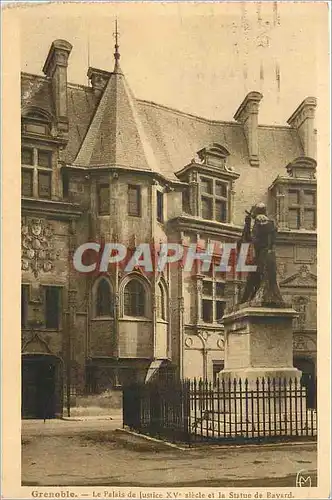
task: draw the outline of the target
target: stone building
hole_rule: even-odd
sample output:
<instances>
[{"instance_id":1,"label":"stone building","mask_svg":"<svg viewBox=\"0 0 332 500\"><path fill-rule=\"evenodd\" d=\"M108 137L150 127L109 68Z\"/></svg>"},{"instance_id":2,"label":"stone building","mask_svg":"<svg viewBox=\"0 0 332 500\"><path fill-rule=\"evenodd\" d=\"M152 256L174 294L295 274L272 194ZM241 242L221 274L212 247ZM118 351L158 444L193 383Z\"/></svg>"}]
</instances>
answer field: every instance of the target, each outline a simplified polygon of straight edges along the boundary
<instances>
[{"instance_id":1,"label":"stone building","mask_svg":"<svg viewBox=\"0 0 332 500\"><path fill-rule=\"evenodd\" d=\"M260 92L250 92L239 106L232 122L208 120L134 97L119 64L120 55L116 44L114 71L88 68L89 87L67 82L67 71L72 45L64 40L54 40L43 68L44 76L22 73L22 408L23 416L42 416L46 404L48 415L60 415L70 395L74 405L76 395L99 392L136 380L145 380L155 370L171 366L179 377L204 377L212 380L223 367L223 332L219 322L227 305L235 303L243 281L235 271L223 273L217 271L217 260L207 272L197 264L195 272L186 272L182 265L168 266L163 272L143 273L138 267L127 273L118 265L103 273L80 274L73 266L73 254L80 245L89 241L101 243L119 241L132 250L140 243L158 245L162 242L205 245L237 241L241 235L245 210L260 201L265 202L278 227L277 251L278 277L284 298L300 312L294 327L294 360L297 367L314 377L316 360L316 132L314 126L315 98L309 96L294 110L285 126L259 125Z\"/></svg>"}]
</instances>

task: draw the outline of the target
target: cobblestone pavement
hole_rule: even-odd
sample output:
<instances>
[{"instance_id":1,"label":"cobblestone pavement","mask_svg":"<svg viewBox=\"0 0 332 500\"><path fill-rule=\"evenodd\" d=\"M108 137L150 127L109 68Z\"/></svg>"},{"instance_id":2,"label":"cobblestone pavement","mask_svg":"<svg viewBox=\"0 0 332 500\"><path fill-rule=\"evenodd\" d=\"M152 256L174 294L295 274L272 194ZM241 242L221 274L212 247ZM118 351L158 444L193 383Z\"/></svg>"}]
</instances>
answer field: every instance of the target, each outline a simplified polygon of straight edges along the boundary
<instances>
[{"instance_id":1,"label":"cobblestone pavement","mask_svg":"<svg viewBox=\"0 0 332 500\"><path fill-rule=\"evenodd\" d=\"M26 420L22 422L22 484L28 486L38 485L43 486L174 486L244 487L257 486L294 487L296 475L301 470L311 474L313 487L316 482L317 457L316 452L316 444L311 442L294 444L272 445L228 446L205 446L189 449L179 449L117 430L122 424L120 415L114 415L112 419L59 420L39 421Z\"/></svg>"}]
</instances>

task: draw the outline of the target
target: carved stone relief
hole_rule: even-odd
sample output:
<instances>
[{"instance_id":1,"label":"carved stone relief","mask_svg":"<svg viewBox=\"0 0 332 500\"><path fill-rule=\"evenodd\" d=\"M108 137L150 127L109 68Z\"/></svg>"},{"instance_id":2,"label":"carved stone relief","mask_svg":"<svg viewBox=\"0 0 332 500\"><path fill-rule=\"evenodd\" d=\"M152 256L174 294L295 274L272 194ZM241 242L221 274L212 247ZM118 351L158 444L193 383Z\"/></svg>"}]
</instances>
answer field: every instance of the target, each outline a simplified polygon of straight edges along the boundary
<instances>
[{"instance_id":1,"label":"carved stone relief","mask_svg":"<svg viewBox=\"0 0 332 500\"><path fill-rule=\"evenodd\" d=\"M212 333L206 330L200 330L199 329L198 334L205 342L207 341L211 334Z\"/></svg>"},{"instance_id":2,"label":"carved stone relief","mask_svg":"<svg viewBox=\"0 0 332 500\"><path fill-rule=\"evenodd\" d=\"M185 342L185 346L188 348L192 347L193 343L193 339L190 337L186 337Z\"/></svg>"},{"instance_id":3,"label":"carved stone relief","mask_svg":"<svg viewBox=\"0 0 332 500\"><path fill-rule=\"evenodd\" d=\"M21 252L22 250L21 266L22 270L27 271L31 270L36 278L41 271L48 272L54 268L54 262L59 255L59 252L55 251L53 243L53 236L54 232L52 227L43 219L35 218L22 220L21 229Z\"/></svg>"},{"instance_id":4,"label":"carved stone relief","mask_svg":"<svg viewBox=\"0 0 332 500\"><path fill-rule=\"evenodd\" d=\"M277 267L278 277L282 279L286 277L287 269L287 264L284 262L282 262L277 265Z\"/></svg>"},{"instance_id":5,"label":"carved stone relief","mask_svg":"<svg viewBox=\"0 0 332 500\"><path fill-rule=\"evenodd\" d=\"M222 350L224 350L224 338L219 338L217 341L217 347Z\"/></svg>"},{"instance_id":6,"label":"carved stone relief","mask_svg":"<svg viewBox=\"0 0 332 500\"><path fill-rule=\"evenodd\" d=\"M314 335L310 335L294 334L293 339L293 350L296 351L303 351L316 352L317 348L316 342L316 338Z\"/></svg>"}]
</instances>

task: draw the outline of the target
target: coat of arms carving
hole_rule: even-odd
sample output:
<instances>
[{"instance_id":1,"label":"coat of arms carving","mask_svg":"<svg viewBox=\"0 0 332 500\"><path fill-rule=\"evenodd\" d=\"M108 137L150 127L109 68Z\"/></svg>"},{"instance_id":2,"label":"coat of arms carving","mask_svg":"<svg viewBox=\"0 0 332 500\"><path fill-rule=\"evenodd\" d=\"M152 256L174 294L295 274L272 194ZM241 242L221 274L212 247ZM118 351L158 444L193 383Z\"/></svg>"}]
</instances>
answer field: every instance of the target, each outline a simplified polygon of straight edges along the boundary
<instances>
[{"instance_id":1,"label":"coat of arms carving","mask_svg":"<svg viewBox=\"0 0 332 500\"><path fill-rule=\"evenodd\" d=\"M31 219L22 220L21 229L21 268L25 271L32 271L35 277L37 277L40 271L48 272L52 270L54 266L53 262L58 256L58 252L55 251L52 240L53 228L42 219L35 218Z\"/></svg>"}]
</instances>

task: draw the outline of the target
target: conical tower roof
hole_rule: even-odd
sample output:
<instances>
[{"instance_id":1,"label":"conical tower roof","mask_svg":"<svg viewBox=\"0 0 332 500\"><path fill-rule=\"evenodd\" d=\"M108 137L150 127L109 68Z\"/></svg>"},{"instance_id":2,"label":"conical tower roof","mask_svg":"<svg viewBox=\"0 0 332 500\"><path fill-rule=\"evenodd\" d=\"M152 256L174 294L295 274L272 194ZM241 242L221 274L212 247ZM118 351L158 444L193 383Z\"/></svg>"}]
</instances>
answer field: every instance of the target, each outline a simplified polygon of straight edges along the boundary
<instances>
[{"instance_id":1,"label":"conical tower roof","mask_svg":"<svg viewBox=\"0 0 332 500\"><path fill-rule=\"evenodd\" d=\"M115 67L107 83L80 148L74 161L74 165L95 167L106 166L117 166L132 169L150 170L160 172L152 149L147 138L136 107L136 101L128 85L120 67L119 60L118 44L116 40L115 51Z\"/></svg>"}]
</instances>

